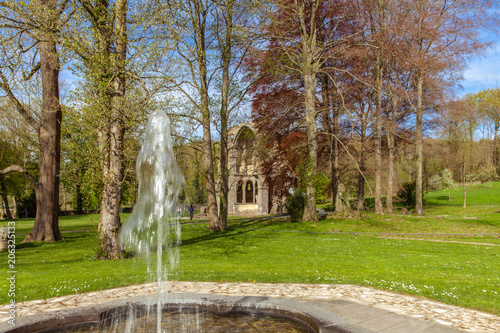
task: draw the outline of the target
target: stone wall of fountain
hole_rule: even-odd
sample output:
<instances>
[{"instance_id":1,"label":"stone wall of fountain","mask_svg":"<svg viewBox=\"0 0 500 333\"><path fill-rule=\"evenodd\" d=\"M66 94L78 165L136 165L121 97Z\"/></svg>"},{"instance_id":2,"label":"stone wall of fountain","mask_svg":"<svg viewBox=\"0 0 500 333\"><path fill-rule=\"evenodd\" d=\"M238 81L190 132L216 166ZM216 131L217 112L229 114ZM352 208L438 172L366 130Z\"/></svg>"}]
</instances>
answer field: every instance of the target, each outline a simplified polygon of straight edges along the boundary
<instances>
[{"instance_id":1,"label":"stone wall of fountain","mask_svg":"<svg viewBox=\"0 0 500 333\"><path fill-rule=\"evenodd\" d=\"M228 296L201 294L170 294L168 299L162 304L162 310L167 311L183 309L198 309L223 315L231 313L244 313L263 314L277 317L286 318L299 324L305 330L300 332L333 333L368 333L372 331L352 325L347 324L334 314L326 310L310 304L287 299L251 296ZM7 333L47 333L64 332L82 324L93 324L100 327L118 327L122 321L126 325L139 317L157 312L156 303L150 297L141 296L82 308L77 308L38 315L19 318L15 327L6 323L0 324L0 331ZM171 332L211 332L205 328L198 328L191 326L179 331L168 331ZM129 330L134 333L133 324L129 324ZM115 332L124 332L122 329Z\"/></svg>"}]
</instances>

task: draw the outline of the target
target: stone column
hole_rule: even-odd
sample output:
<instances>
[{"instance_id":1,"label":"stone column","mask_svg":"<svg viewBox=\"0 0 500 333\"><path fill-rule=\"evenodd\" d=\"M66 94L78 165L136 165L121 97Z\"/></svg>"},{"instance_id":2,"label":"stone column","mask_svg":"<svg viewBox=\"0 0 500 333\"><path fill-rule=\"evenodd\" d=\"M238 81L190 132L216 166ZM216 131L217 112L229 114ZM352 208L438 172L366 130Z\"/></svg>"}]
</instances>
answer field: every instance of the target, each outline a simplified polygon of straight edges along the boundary
<instances>
[{"instance_id":1,"label":"stone column","mask_svg":"<svg viewBox=\"0 0 500 333\"><path fill-rule=\"evenodd\" d=\"M265 215L269 213L269 190L268 188L263 186L262 182L261 185L259 189L259 214L261 215Z\"/></svg>"}]
</instances>

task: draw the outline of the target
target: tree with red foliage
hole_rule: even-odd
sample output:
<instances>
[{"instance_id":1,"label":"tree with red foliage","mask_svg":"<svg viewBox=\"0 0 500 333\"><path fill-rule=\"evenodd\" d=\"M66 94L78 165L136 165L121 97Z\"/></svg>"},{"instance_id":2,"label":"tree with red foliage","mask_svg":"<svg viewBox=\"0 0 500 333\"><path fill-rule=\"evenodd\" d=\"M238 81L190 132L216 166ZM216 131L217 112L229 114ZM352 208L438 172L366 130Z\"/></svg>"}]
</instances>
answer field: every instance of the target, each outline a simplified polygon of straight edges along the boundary
<instances>
[{"instance_id":1,"label":"tree with red foliage","mask_svg":"<svg viewBox=\"0 0 500 333\"><path fill-rule=\"evenodd\" d=\"M316 176L318 168L317 160L318 152L318 132L317 117L322 110L318 106L317 90L320 73L332 73L325 69L327 62L335 53L336 48L347 43L342 29L349 7L347 3L327 1L301 0L277 0L273 2L275 10L270 14L269 24L264 28L270 39L266 50L254 58L253 63L257 65L257 72L266 77L265 81L261 80L254 90L254 98L269 101L269 93L274 92L280 95L297 94L294 99L286 100L284 104L272 110L264 101L254 104L254 114L258 121L273 123L270 118L287 120L288 127L301 131L305 134L306 142L306 151L304 179L307 201L303 219L310 221L316 221ZM332 111L333 103L327 103L328 97L326 93L322 104ZM330 82L332 77L328 75L324 87L328 84L329 89L334 89L335 83ZM263 115L263 112L277 114L274 116ZM335 121L326 127L335 128ZM257 128L267 127L267 125L262 125ZM257 106L261 107L260 111Z\"/></svg>"},{"instance_id":2,"label":"tree with red foliage","mask_svg":"<svg viewBox=\"0 0 500 333\"><path fill-rule=\"evenodd\" d=\"M303 98L300 87L293 85L287 85L272 81L267 77L259 82L254 88L254 99L252 105L253 117L255 121L257 130L260 134L261 145L264 149L261 153L262 171L275 196L286 196L290 187L296 185L304 164L306 153L306 135L298 119L302 118L305 111L302 102Z\"/></svg>"}]
</instances>

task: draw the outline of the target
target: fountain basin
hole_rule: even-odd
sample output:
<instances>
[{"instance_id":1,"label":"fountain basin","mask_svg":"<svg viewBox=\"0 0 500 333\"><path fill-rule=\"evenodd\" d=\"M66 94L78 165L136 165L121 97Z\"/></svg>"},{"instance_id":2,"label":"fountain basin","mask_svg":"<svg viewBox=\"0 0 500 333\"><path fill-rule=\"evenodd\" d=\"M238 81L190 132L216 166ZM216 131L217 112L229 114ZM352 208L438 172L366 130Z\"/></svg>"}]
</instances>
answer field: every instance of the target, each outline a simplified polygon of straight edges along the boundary
<instances>
[{"instance_id":1,"label":"fountain basin","mask_svg":"<svg viewBox=\"0 0 500 333\"><path fill-rule=\"evenodd\" d=\"M269 316L286 318L307 326L311 332L324 333L366 333L370 331L363 328L348 324L331 312L310 304L287 299L255 296L226 296L207 294L196 294L181 293L177 294L169 294L163 305L163 311L170 311L182 308L198 308L218 314L241 313L263 314ZM155 301L151 296L140 296L79 308L74 308L18 318L14 326L6 322L0 324L0 331L7 333L25 333L46 332L85 323L100 323L117 319L125 320L128 315L132 310L136 315L146 312L156 306Z\"/></svg>"}]
</instances>

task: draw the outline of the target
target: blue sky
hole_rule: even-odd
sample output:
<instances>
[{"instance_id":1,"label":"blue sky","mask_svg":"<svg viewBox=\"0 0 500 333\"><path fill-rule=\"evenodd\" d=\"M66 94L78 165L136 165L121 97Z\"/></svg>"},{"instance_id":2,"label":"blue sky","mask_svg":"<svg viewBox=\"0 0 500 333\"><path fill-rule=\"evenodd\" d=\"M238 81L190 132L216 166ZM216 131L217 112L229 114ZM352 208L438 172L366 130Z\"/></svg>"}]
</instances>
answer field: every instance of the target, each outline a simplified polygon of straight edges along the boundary
<instances>
[{"instance_id":1,"label":"blue sky","mask_svg":"<svg viewBox=\"0 0 500 333\"><path fill-rule=\"evenodd\" d=\"M487 52L484 56L471 59L468 63L468 67L463 74L463 79L460 83L463 88L457 88L456 93L459 98L469 93L476 93L482 90L493 88L500 88L500 36L491 34L489 36L490 39L497 40L497 44ZM61 73L61 79L66 81L69 83L76 83L80 78L75 76L68 70L63 70Z\"/></svg>"},{"instance_id":2,"label":"blue sky","mask_svg":"<svg viewBox=\"0 0 500 333\"><path fill-rule=\"evenodd\" d=\"M463 74L464 79L462 82L463 89L458 91L457 90L457 95L462 96L468 93L475 93L482 90L490 88L500 88L500 45L496 45L483 57L474 59L469 62L469 67Z\"/></svg>"}]
</instances>

